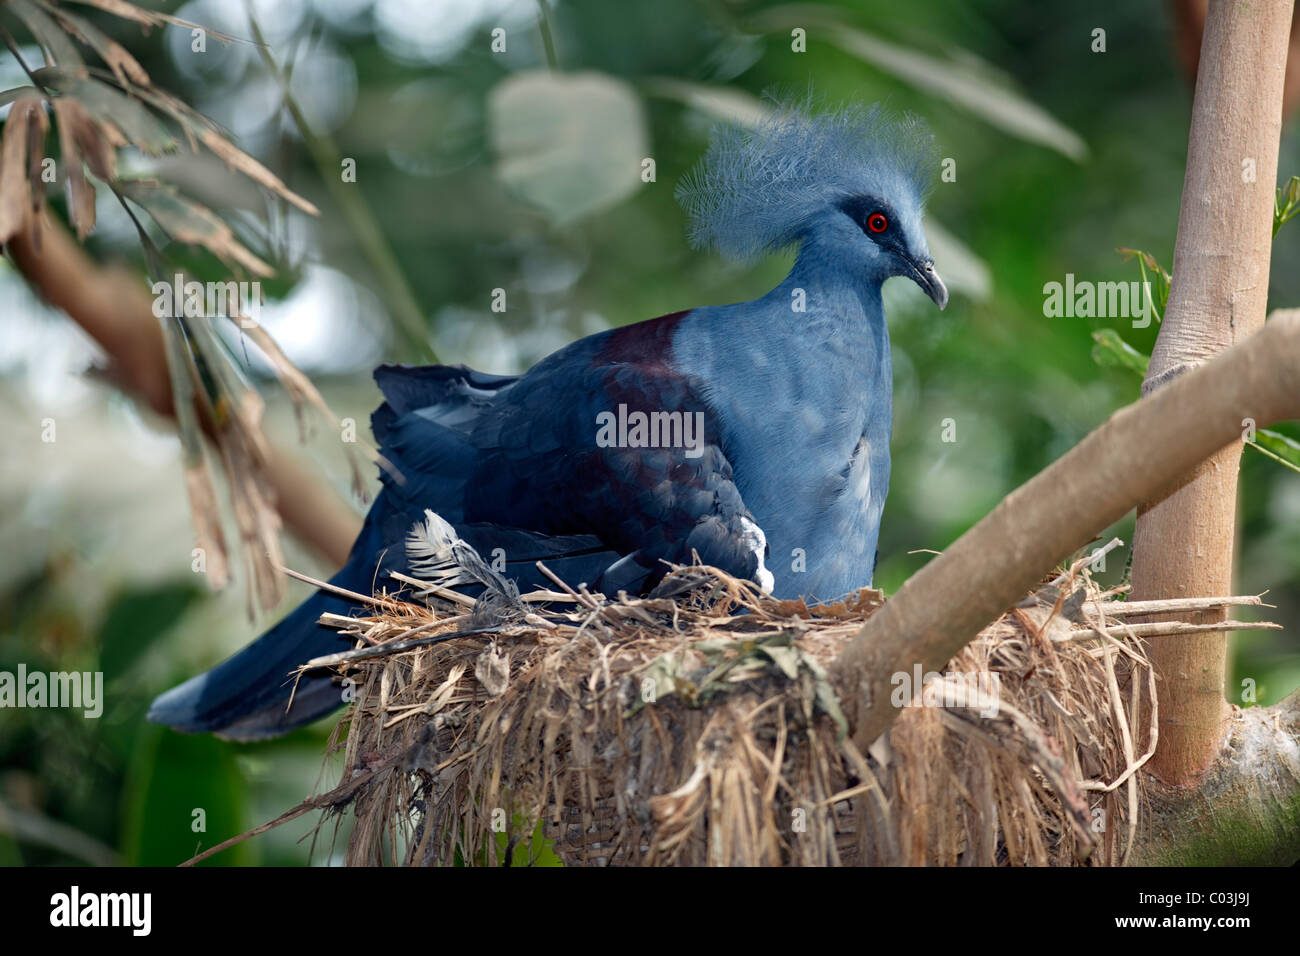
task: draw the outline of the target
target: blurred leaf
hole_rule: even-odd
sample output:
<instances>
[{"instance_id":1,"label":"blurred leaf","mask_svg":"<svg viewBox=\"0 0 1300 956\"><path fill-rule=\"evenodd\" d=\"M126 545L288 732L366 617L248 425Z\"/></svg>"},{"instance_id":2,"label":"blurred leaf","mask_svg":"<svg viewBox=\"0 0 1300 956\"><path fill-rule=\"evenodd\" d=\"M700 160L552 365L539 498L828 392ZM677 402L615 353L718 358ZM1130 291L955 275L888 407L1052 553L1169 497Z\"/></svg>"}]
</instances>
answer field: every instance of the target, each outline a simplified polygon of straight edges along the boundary
<instances>
[{"instance_id":1,"label":"blurred leaf","mask_svg":"<svg viewBox=\"0 0 1300 956\"><path fill-rule=\"evenodd\" d=\"M95 51L125 86L128 81L141 85L148 85L150 81L148 74L134 57L120 44L108 36L96 26L82 17L67 10L56 7L44 0L39 0L41 7L52 15L67 33Z\"/></svg>"},{"instance_id":2,"label":"blurred leaf","mask_svg":"<svg viewBox=\"0 0 1300 956\"><path fill-rule=\"evenodd\" d=\"M26 85L0 92L0 106L4 106L14 101L19 97L25 94L32 94L41 95L41 91L34 86Z\"/></svg>"},{"instance_id":3,"label":"blurred leaf","mask_svg":"<svg viewBox=\"0 0 1300 956\"><path fill-rule=\"evenodd\" d=\"M227 263L238 263L257 276L269 276L275 271L236 240L232 229L209 209L180 195L174 188L152 180L128 180L119 182L121 193L144 208L163 230L175 240L202 246Z\"/></svg>"},{"instance_id":4,"label":"blurred leaf","mask_svg":"<svg viewBox=\"0 0 1300 956\"><path fill-rule=\"evenodd\" d=\"M85 66L67 32L47 13L31 0L8 0L7 6L26 26L46 54L47 60L67 70L84 74Z\"/></svg>"},{"instance_id":5,"label":"blurred leaf","mask_svg":"<svg viewBox=\"0 0 1300 956\"><path fill-rule=\"evenodd\" d=\"M44 195L40 165L49 118L43 109L43 98L37 93L23 94L16 97L3 131L3 143L0 147L0 243L5 242L23 227L29 213L40 208Z\"/></svg>"},{"instance_id":6,"label":"blurred leaf","mask_svg":"<svg viewBox=\"0 0 1300 956\"><path fill-rule=\"evenodd\" d=\"M1115 329L1106 328L1097 330L1092 333L1095 344L1092 350L1092 358L1098 365L1128 369L1143 378L1146 374L1150 358L1124 341Z\"/></svg>"},{"instance_id":7,"label":"blurred leaf","mask_svg":"<svg viewBox=\"0 0 1300 956\"><path fill-rule=\"evenodd\" d=\"M97 638L101 669L109 681L126 674L148 648L176 624L202 592L190 582L173 582L151 587L127 590L117 594L108 608Z\"/></svg>"},{"instance_id":8,"label":"blurred leaf","mask_svg":"<svg viewBox=\"0 0 1300 956\"><path fill-rule=\"evenodd\" d=\"M64 96L53 99L53 108L59 132L61 152L67 186L69 218L80 240L84 240L93 228L96 220L95 188L85 176L82 159L95 175L106 181L114 178L116 167L116 155L113 146L105 137L100 128L76 99Z\"/></svg>"},{"instance_id":9,"label":"blurred leaf","mask_svg":"<svg viewBox=\"0 0 1300 956\"><path fill-rule=\"evenodd\" d=\"M563 867L563 862L553 851L553 843L544 837L544 824L539 820L529 839L520 841L515 844L510 861L510 866ZM498 831L495 835L498 851L498 859L504 859L509 844L508 833ZM516 832L527 824L521 815L516 815L512 822L512 827ZM486 863L486 848L479 864Z\"/></svg>"},{"instance_id":10,"label":"blurred leaf","mask_svg":"<svg viewBox=\"0 0 1300 956\"><path fill-rule=\"evenodd\" d=\"M0 831L0 867L15 867L22 866L24 862L22 854L16 841L9 837L7 833Z\"/></svg>"},{"instance_id":11,"label":"blurred leaf","mask_svg":"<svg viewBox=\"0 0 1300 956\"><path fill-rule=\"evenodd\" d=\"M205 146L226 163L227 167L241 173L275 194L287 200L309 215L318 215L319 211L316 206L299 196L287 187L283 181L255 159L235 146L223 137L213 128L204 128L199 131L199 139Z\"/></svg>"},{"instance_id":12,"label":"blurred leaf","mask_svg":"<svg viewBox=\"0 0 1300 956\"><path fill-rule=\"evenodd\" d=\"M962 293L977 301L986 301L992 293L993 285L992 272L987 263L932 217L927 216L924 227L937 270L950 290Z\"/></svg>"},{"instance_id":13,"label":"blurred leaf","mask_svg":"<svg viewBox=\"0 0 1300 956\"><path fill-rule=\"evenodd\" d=\"M197 393L196 382L198 378L189 345L182 332L179 319L174 317L162 322L168 370L173 392L178 434L181 446L187 496L194 528L196 545L206 557L208 580L213 590L221 590L229 580L229 558L215 491L208 468L195 399ZM147 236L142 235L146 250L150 248Z\"/></svg>"},{"instance_id":14,"label":"blurred leaf","mask_svg":"<svg viewBox=\"0 0 1300 956\"><path fill-rule=\"evenodd\" d=\"M648 95L674 100L724 122L747 126L755 126L769 114L771 108L756 96L739 88L695 83L664 77L657 77L645 81L644 88Z\"/></svg>"},{"instance_id":15,"label":"blurred leaf","mask_svg":"<svg viewBox=\"0 0 1300 956\"><path fill-rule=\"evenodd\" d=\"M949 103L962 108L995 127L1024 140L1051 148L1078 162L1088 155L1087 146L1079 135L1054 118L1051 114L1012 88L1008 82L995 82L993 71L967 50L960 51L963 61L945 60L886 41L855 27L852 16L834 8L801 4L767 9L754 18L754 27L764 32L802 27L822 34L825 39L863 61Z\"/></svg>"},{"instance_id":16,"label":"blurred leaf","mask_svg":"<svg viewBox=\"0 0 1300 956\"><path fill-rule=\"evenodd\" d=\"M247 815L244 788L231 745L207 735L183 735L155 725L143 725L124 793L125 830L121 852L128 866L176 866L201 850L243 832ZM252 862L253 847L244 842L213 858L210 865L238 865ZM194 830L201 823L205 830Z\"/></svg>"},{"instance_id":17,"label":"blurred leaf","mask_svg":"<svg viewBox=\"0 0 1300 956\"><path fill-rule=\"evenodd\" d=\"M514 74L496 85L488 96L489 124L500 179L525 200L544 209L557 224L566 224L609 207L634 193L641 184L641 162L649 154L641 102L629 85L604 74L590 72L569 74L535 71Z\"/></svg>"},{"instance_id":18,"label":"blurred leaf","mask_svg":"<svg viewBox=\"0 0 1300 956\"><path fill-rule=\"evenodd\" d=\"M1255 441L1246 444L1283 465L1300 473L1300 443L1283 434L1266 429L1256 429Z\"/></svg>"},{"instance_id":19,"label":"blurred leaf","mask_svg":"<svg viewBox=\"0 0 1300 956\"><path fill-rule=\"evenodd\" d=\"M111 866L120 865L115 853L97 839L68 824L50 818L36 811L10 806L0 801L0 836L12 837L26 843L47 847L73 860L99 866ZM4 844L0 841L0 855Z\"/></svg>"},{"instance_id":20,"label":"blurred leaf","mask_svg":"<svg viewBox=\"0 0 1300 956\"><path fill-rule=\"evenodd\" d=\"M178 143L171 131L140 101L91 76L81 75L56 67L47 67L34 71L36 80L64 95L76 98L100 124L109 140L116 146L133 145L150 155L157 155L177 149Z\"/></svg>"},{"instance_id":21,"label":"blurred leaf","mask_svg":"<svg viewBox=\"0 0 1300 956\"><path fill-rule=\"evenodd\" d=\"M145 9L123 0L69 0L71 2L96 8L118 17L139 23L146 27L161 26L169 24L193 30L198 30L224 42L235 42L241 39L165 13Z\"/></svg>"}]
</instances>

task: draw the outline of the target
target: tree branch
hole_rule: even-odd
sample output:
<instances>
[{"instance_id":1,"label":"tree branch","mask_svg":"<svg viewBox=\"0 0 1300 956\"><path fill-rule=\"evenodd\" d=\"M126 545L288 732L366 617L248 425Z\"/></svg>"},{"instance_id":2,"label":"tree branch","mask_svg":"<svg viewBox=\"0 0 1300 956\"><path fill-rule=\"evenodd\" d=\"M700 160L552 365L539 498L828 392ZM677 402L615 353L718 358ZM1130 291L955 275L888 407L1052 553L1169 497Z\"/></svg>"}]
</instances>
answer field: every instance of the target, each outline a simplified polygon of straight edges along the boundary
<instances>
[{"instance_id":1,"label":"tree branch","mask_svg":"<svg viewBox=\"0 0 1300 956\"><path fill-rule=\"evenodd\" d=\"M834 663L833 670L857 746L868 747L899 714L890 704L891 675L921 664L924 671L940 671L978 632L1031 589L1065 557L1144 500L1152 500L1200 461L1241 437L1241 420L1249 416L1262 425L1300 416L1300 310L1276 313L1265 329L1142 400L1119 411L1064 456L1007 497L991 513L909 579L868 621Z\"/></svg>"}]
</instances>

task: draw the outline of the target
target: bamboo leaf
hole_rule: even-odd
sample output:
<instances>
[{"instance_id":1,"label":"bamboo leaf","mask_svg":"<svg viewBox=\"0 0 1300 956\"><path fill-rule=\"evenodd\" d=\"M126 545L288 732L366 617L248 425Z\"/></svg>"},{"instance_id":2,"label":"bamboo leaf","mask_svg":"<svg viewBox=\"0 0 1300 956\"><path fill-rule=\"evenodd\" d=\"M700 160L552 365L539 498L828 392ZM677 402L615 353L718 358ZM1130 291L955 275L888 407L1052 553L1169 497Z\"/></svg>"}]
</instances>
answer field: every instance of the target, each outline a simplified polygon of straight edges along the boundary
<instances>
[{"instance_id":1,"label":"bamboo leaf","mask_svg":"<svg viewBox=\"0 0 1300 956\"><path fill-rule=\"evenodd\" d=\"M267 189L287 200L304 212L310 215L319 215L319 210L314 205L288 188L283 181L255 159L222 137L215 129L206 128L199 131L199 140L232 169L243 174Z\"/></svg>"},{"instance_id":2,"label":"bamboo leaf","mask_svg":"<svg viewBox=\"0 0 1300 956\"><path fill-rule=\"evenodd\" d=\"M189 21L158 11L143 9L124 0L68 0L71 2L93 7L118 17L136 22L146 27L162 26L169 24L189 30L199 30L214 38L227 42L246 42L237 37L219 32Z\"/></svg>"},{"instance_id":3,"label":"bamboo leaf","mask_svg":"<svg viewBox=\"0 0 1300 956\"><path fill-rule=\"evenodd\" d=\"M1171 275L1159 263L1153 255L1144 251L1125 247L1115 250L1126 259L1136 258L1138 265L1144 294L1150 297L1156 320L1161 321L1167 306L1171 288Z\"/></svg>"},{"instance_id":4,"label":"bamboo leaf","mask_svg":"<svg viewBox=\"0 0 1300 956\"><path fill-rule=\"evenodd\" d=\"M83 76L55 67L47 67L34 72L37 80L64 95L76 98L109 134L111 142L118 146L133 145L150 155L156 156L176 149L178 144L174 135L142 102L89 75Z\"/></svg>"},{"instance_id":5,"label":"bamboo leaf","mask_svg":"<svg viewBox=\"0 0 1300 956\"><path fill-rule=\"evenodd\" d=\"M171 187L149 180L132 180L119 183L122 194L144 208L163 231L177 241L202 246L227 263L238 263L256 275L265 277L273 274L274 270L266 263L255 256L236 239L231 228L207 208L182 196Z\"/></svg>"},{"instance_id":6,"label":"bamboo leaf","mask_svg":"<svg viewBox=\"0 0 1300 956\"><path fill-rule=\"evenodd\" d=\"M15 96L9 116L4 125L3 142L0 146L0 243L6 242L23 227L30 213L39 207L43 193L40 177L39 160L49 120L44 110L43 97L35 91ZM29 162L34 154L37 162L34 179Z\"/></svg>"},{"instance_id":7,"label":"bamboo leaf","mask_svg":"<svg viewBox=\"0 0 1300 956\"><path fill-rule=\"evenodd\" d=\"M94 187L84 175L83 160L95 175L106 181L112 179L115 174L115 150L102 133L99 126L77 100L66 97L56 97L52 104L59 131L61 154L67 186L69 218L79 238L83 241L93 228L96 220Z\"/></svg>"},{"instance_id":8,"label":"bamboo leaf","mask_svg":"<svg viewBox=\"0 0 1300 956\"><path fill-rule=\"evenodd\" d=\"M1254 441L1246 444L1268 457L1294 471L1300 472L1300 442L1280 433L1266 429L1257 429Z\"/></svg>"},{"instance_id":9,"label":"bamboo leaf","mask_svg":"<svg viewBox=\"0 0 1300 956\"><path fill-rule=\"evenodd\" d=\"M1150 358L1124 341L1116 330L1109 328L1096 330L1092 334L1095 344L1092 351L1092 358L1098 365L1128 369L1141 377L1145 377Z\"/></svg>"},{"instance_id":10,"label":"bamboo leaf","mask_svg":"<svg viewBox=\"0 0 1300 956\"><path fill-rule=\"evenodd\" d=\"M648 95L674 100L724 122L747 126L757 125L769 114L770 108L766 103L746 91L733 87L694 83L664 77L646 80L643 87Z\"/></svg>"},{"instance_id":11,"label":"bamboo leaf","mask_svg":"<svg viewBox=\"0 0 1300 956\"><path fill-rule=\"evenodd\" d=\"M162 322L169 374L171 378L178 430L182 448L185 481L197 546L205 554L208 580L214 590L221 590L229 580L229 558L215 491L207 465L199 421L194 405L195 391L191 372L192 362L189 349L177 320L164 318Z\"/></svg>"},{"instance_id":12,"label":"bamboo leaf","mask_svg":"<svg viewBox=\"0 0 1300 956\"><path fill-rule=\"evenodd\" d=\"M53 5L45 0L37 0L41 8L51 15L68 34L86 46L94 50L110 68L124 87L129 82L144 86L151 84L147 73L131 53L92 23L79 15Z\"/></svg>"},{"instance_id":13,"label":"bamboo leaf","mask_svg":"<svg viewBox=\"0 0 1300 956\"><path fill-rule=\"evenodd\" d=\"M7 105L15 101L19 97L25 94L29 93L41 95L41 91L34 86L26 85L0 92L0 107Z\"/></svg>"},{"instance_id":14,"label":"bamboo leaf","mask_svg":"<svg viewBox=\"0 0 1300 956\"><path fill-rule=\"evenodd\" d=\"M992 68L980 63L970 51L961 51L962 60L942 59L886 40L857 28L852 19L837 9L805 4L766 9L751 21L752 28L765 32L801 27L818 34L855 57L922 90L963 109L991 125L1021 139L1053 149L1076 161L1083 161L1089 152L1082 137L1012 87L1009 81L996 77Z\"/></svg>"},{"instance_id":15,"label":"bamboo leaf","mask_svg":"<svg viewBox=\"0 0 1300 956\"><path fill-rule=\"evenodd\" d=\"M69 35L52 17L31 0L9 0L7 6L25 25L44 51L48 63L74 73L85 74L85 65Z\"/></svg>"}]
</instances>

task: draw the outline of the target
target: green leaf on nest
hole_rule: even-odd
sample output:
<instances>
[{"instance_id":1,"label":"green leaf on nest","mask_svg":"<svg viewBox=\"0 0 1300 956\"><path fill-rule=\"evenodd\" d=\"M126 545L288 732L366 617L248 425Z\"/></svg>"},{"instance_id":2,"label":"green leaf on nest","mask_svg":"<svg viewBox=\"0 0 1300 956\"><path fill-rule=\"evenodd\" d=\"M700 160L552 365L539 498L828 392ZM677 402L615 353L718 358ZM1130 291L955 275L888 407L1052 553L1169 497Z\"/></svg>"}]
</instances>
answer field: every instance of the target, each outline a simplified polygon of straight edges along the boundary
<instances>
[{"instance_id":1,"label":"green leaf on nest","mask_svg":"<svg viewBox=\"0 0 1300 956\"><path fill-rule=\"evenodd\" d=\"M776 673L812 692L804 698L809 713L816 709L826 714L835 722L841 740L849 729L834 688L825 669L795 643L796 631L784 631L759 638L736 640L710 640L695 642L683 651L674 651L661 655L649 664L643 680L654 680L654 700L674 693L689 707L699 707L714 695L736 690L744 680ZM627 712L628 717L635 715L649 703L643 695ZM692 666L698 657L704 658L701 666Z\"/></svg>"}]
</instances>

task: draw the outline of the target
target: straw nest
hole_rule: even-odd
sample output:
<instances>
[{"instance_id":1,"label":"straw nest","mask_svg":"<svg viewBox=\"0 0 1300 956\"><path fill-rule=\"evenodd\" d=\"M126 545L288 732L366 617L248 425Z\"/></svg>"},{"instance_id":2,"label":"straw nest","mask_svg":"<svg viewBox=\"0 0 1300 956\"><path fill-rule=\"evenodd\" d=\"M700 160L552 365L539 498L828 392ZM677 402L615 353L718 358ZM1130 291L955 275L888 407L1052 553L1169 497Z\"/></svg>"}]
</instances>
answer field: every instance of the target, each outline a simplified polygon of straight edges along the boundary
<instances>
[{"instance_id":1,"label":"straw nest","mask_svg":"<svg viewBox=\"0 0 1300 956\"><path fill-rule=\"evenodd\" d=\"M430 581L400 577L406 592L372 598L369 617L325 620L358 638L357 650L321 659L355 682L355 705L333 741L346 752L342 785L312 800L311 807L356 814L345 857L350 864L516 864L550 860L593 865L1042 865L1119 864L1132 844L1142 799L1138 769L1154 749L1154 674L1123 603L1093 585L1082 560L986 629L918 693L898 674L900 713L889 731L863 753L851 742L827 667L883 599L870 588L833 607L767 599L750 584L708 567L676 568L653 597L609 599L565 586L526 595L486 593L476 602Z\"/></svg>"}]
</instances>

